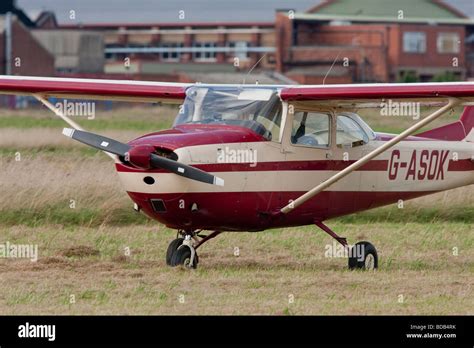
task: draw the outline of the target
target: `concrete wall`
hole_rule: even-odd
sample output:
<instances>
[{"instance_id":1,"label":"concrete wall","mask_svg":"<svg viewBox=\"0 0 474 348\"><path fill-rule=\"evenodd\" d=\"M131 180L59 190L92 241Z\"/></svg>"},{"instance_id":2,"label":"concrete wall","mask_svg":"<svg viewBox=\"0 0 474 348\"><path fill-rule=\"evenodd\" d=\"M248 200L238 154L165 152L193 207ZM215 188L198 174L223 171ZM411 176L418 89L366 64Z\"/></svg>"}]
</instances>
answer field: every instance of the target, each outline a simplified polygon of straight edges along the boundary
<instances>
[{"instance_id":1,"label":"concrete wall","mask_svg":"<svg viewBox=\"0 0 474 348\"><path fill-rule=\"evenodd\" d=\"M98 32L71 30L33 30L33 34L49 52L55 56L55 68L60 72L91 73L103 73L105 60L104 55L104 43L103 34Z\"/></svg>"}]
</instances>

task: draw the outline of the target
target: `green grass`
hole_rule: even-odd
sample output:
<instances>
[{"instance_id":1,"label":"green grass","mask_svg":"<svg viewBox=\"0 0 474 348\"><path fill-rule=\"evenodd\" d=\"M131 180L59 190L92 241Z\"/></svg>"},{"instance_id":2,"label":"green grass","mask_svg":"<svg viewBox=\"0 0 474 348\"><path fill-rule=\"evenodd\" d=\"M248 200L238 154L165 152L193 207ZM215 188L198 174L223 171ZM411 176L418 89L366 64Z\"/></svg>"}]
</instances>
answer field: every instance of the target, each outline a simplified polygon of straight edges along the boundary
<instances>
[{"instance_id":1,"label":"green grass","mask_svg":"<svg viewBox=\"0 0 474 348\"><path fill-rule=\"evenodd\" d=\"M403 223L407 222L430 223L434 223L446 221L450 222L472 223L472 218L474 215L474 207L470 206L464 206L454 205L456 206L444 207L425 207L417 209L410 207L405 207L404 209L400 209L395 206L391 206L379 208L353 214L338 218L335 220L345 223L358 223L381 222L388 222Z\"/></svg>"},{"instance_id":2,"label":"green grass","mask_svg":"<svg viewBox=\"0 0 474 348\"><path fill-rule=\"evenodd\" d=\"M159 118L152 121L149 120L135 119L131 117L127 119L122 118L112 119L97 119L91 120L74 118L74 120L85 129L93 131L108 130L133 130L146 132L150 133L156 131L169 128L172 124L169 119L160 120ZM37 128L50 128L61 129L68 125L65 122L58 118L42 118L23 116L4 116L0 118L0 128L16 128L20 129Z\"/></svg>"},{"instance_id":3,"label":"green grass","mask_svg":"<svg viewBox=\"0 0 474 348\"><path fill-rule=\"evenodd\" d=\"M145 225L155 224L152 220L140 213L136 213L132 208L132 202L127 199L120 206L105 210L93 206L71 209L63 202L45 206L41 206L30 209L17 208L0 211L0 225L7 226L23 225L34 227L53 224L96 227L105 224L112 226ZM471 224L474 213L474 207L466 206L455 206L447 208L428 207L416 210L405 209L401 210L395 207L384 207L341 217L330 220L339 223L348 224L387 223L419 223L434 224L444 222L451 222Z\"/></svg>"},{"instance_id":4,"label":"green grass","mask_svg":"<svg viewBox=\"0 0 474 348\"><path fill-rule=\"evenodd\" d=\"M381 268L376 272L351 272L346 269L347 260L324 257L325 246L333 242L332 238L314 226L278 229L257 233L224 233L199 249L200 264L197 270L191 271L165 266L164 255L168 244L177 233L132 210L132 202L120 189L113 167L106 158L86 146L55 145L21 147L21 136L16 147L0 147L0 155L8 160L3 162L2 190L4 202L0 211L0 243L37 244L39 253L38 263L20 259L0 259L0 276L4 285L0 291L0 313L5 314L255 314L297 315L302 314L473 314L474 243L472 217L474 213L470 198L472 189L468 188L435 198L407 202L403 210L394 205L327 221L328 226L352 243L369 239L378 249ZM161 117L152 108L101 113L94 121L79 120L87 130L136 130L146 132L171 126L172 116ZM0 127L33 128L55 127L59 130L65 125L61 120L42 115L7 115L0 116ZM367 120L376 130L396 133L405 128L411 120L385 119L372 114ZM16 164L12 158L19 149L22 153L22 161ZM70 209L68 204L70 197L77 201L77 209ZM404 294L405 304L397 302L399 294ZM236 246L240 251L240 257L233 256ZM294 303L287 302L290 294L294 296ZM132 252L130 256L125 255L125 247ZM42 137L50 137L48 129ZM186 303L178 302L183 295ZM459 251L457 257L453 253L454 248ZM69 302L72 294L76 303ZM13 139L15 134L5 130Z\"/></svg>"},{"instance_id":5,"label":"green grass","mask_svg":"<svg viewBox=\"0 0 474 348\"><path fill-rule=\"evenodd\" d=\"M443 222L431 226L424 223L343 223L336 220L329 225L348 239L350 243L363 239L372 241L379 251L380 267L377 272L351 272L346 269L346 259L324 257L325 245L332 243L332 238L312 226L272 230L260 233L226 233L211 241L199 250L200 262L198 269L193 271L167 267L163 259L167 245L174 237L175 232L158 225L114 226L104 225L99 227L46 225L37 227L17 226L13 228L0 226L0 236L12 243L30 243L38 245L39 259L36 263L26 260L0 260L0 273L6 286L0 292L0 312L4 314L186 314L273 314L288 315L311 314L472 314L474 310L472 301L473 291L471 286L474 269L473 239L471 226L463 223ZM66 250L79 247L96 252L69 257L64 256ZM232 254L236 245L241 250L238 258ZM124 257L124 247L130 248L131 256ZM400 293L406 298L403 304L397 303ZM452 247L459 248L459 256L452 255ZM75 296L75 304L69 301L71 295ZM295 302L289 303L290 294ZM179 301L184 295L185 303Z\"/></svg>"},{"instance_id":6,"label":"green grass","mask_svg":"<svg viewBox=\"0 0 474 348\"><path fill-rule=\"evenodd\" d=\"M0 225L7 226L23 225L31 227L35 227L47 225L55 225L82 226L97 227L105 223L111 226L128 225L144 225L151 224L151 220L145 216L132 210L132 202L128 208L118 208L109 210L89 208L75 209L70 209L63 204L59 204L32 209L17 209L0 211Z\"/></svg>"}]
</instances>

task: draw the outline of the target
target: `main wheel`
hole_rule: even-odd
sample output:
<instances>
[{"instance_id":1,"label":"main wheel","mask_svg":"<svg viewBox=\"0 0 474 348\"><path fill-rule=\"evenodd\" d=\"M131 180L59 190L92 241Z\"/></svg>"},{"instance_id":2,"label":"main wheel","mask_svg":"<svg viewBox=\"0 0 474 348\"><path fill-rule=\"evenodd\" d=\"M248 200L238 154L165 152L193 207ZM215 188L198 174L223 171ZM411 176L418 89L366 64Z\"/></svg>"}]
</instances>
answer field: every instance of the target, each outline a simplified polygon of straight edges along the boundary
<instances>
[{"instance_id":1,"label":"main wheel","mask_svg":"<svg viewBox=\"0 0 474 348\"><path fill-rule=\"evenodd\" d=\"M166 263L167 265L171 265L172 257L173 255L179 247L180 246L181 246L184 240L183 238L179 238L175 239L169 244L166 255Z\"/></svg>"},{"instance_id":2,"label":"main wheel","mask_svg":"<svg viewBox=\"0 0 474 348\"><path fill-rule=\"evenodd\" d=\"M173 255L171 261L171 266L177 266L182 265L188 268L190 268L197 269L198 259L197 253L195 254L194 259L192 265L191 264L191 250L188 246L184 246L175 251L177 252L173 253Z\"/></svg>"},{"instance_id":3,"label":"main wheel","mask_svg":"<svg viewBox=\"0 0 474 348\"><path fill-rule=\"evenodd\" d=\"M373 270L378 268L378 257L376 249L371 243L366 241L362 241L355 244L352 248L349 256L348 263L349 269L358 269Z\"/></svg>"}]
</instances>

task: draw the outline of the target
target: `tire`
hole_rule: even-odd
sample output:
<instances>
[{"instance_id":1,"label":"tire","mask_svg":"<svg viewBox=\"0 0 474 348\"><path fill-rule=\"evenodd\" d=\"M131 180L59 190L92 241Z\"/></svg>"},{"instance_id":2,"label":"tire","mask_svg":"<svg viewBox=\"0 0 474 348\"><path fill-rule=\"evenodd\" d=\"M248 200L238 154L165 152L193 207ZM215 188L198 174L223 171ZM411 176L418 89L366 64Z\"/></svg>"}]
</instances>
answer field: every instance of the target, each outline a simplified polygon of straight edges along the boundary
<instances>
[{"instance_id":1,"label":"tire","mask_svg":"<svg viewBox=\"0 0 474 348\"><path fill-rule=\"evenodd\" d=\"M351 250L355 250L355 253L353 252L349 255L348 264L349 269L353 270L354 269L373 270L378 268L378 257L376 249L371 243L366 241L362 241L355 244ZM362 252L359 255L358 251Z\"/></svg>"},{"instance_id":2,"label":"tire","mask_svg":"<svg viewBox=\"0 0 474 348\"><path fill-rule=\"evenodd\" d=\"M189 264L191 256L191 250L188 246L183 246L177 250L173 254L171 262L171 266L180 266L180 265L190 268L196 269L197 268L198 260L197 254L195 254L194 260L192 265L189 267Z\"/></svg>"},{"instance_id":3,"label":"tire","mask_svg":"<svg viewBox=\"0 0 474 348\"><path fill-rule=\"evenodd\" d=\"M166 254L166 264L171 266L172 257L175 252L178 248L180 246L181 246L184 240L183 238L176 238L178 239L174 239L169 245Z\"/></svg>"}]
</instances>

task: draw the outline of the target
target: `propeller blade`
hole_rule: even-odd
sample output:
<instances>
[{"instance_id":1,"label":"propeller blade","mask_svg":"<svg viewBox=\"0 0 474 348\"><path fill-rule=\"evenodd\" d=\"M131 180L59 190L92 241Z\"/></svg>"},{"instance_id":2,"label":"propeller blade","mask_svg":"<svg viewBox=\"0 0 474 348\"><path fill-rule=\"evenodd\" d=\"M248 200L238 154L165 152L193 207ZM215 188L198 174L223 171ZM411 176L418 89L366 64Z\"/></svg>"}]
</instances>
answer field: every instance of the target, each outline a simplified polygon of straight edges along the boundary
<instances>
[{"instance_id":1,"label":"propeller blade","mask_svg":"<svg viewBox=\"0 0 474 348\"><path fill-rule=\"evenodd\" d=\"M67 128L63 128L63 134L73 139L95 148L104 151L121 156L125 156L125 155L131 148L131 146L109 138L89 132Z\"/></svg>"},{"instance_id":2,"label":"propeller blade","mask_svg":"<svg viewBox=\"0 0 474 348\"><path fill-rule=\"evenodd\" d=\"M150 163L152 167L161 168L169 171L181 176L194 180L202 182L209 184L213 184L219 186L224 186L224 180L218 177L194 167L186 165L181 163L155 154L151 154Z\"/></svg>"},{"instance_id":3,"label":"propeller blade","mask_svg":"<svg viewBox=\"0 0 474 348\"><path fill-rule=\"evenodd\" d=\"M220 186L224 186L224 180L220 178L194 167L186 165L176 161L151 153L150 154L150 165L155 168L161 168L190 179L206 183ZM84 131L67 128L63 128L63 134L73 139L100 150L125 157L132 147L132 146L120 142L100 135Z\"/></svg>"}]
</instances>

